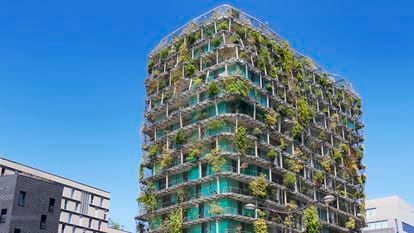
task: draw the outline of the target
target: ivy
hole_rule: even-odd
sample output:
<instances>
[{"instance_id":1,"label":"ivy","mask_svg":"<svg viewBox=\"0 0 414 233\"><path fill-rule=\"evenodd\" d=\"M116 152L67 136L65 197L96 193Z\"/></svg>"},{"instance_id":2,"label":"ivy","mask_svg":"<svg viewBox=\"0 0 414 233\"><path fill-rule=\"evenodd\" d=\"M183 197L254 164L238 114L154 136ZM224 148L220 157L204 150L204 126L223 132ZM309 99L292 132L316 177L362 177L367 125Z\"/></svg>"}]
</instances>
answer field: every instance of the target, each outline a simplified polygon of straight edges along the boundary
<instances>
[{"instance_id":1,"label":"ivy","mask_svg":"<svg viewBox=\"0 0 414 233\"><path fill-rule=\"evenodd\" d=\"M282 67L284 71L288 74L292 74L292 70L294 66L295 62L295 55L293 51L290 47L288 43L286 41L282 41L280 47L278 46L276 47L279 55L282 59Z\"/></svg>"},{"instance_id":2,"label":"ivy","mask_svg":"<svg viewBox=\"0 0 414 233\"><path fill-rule=\"evenodd\" d=\"M178 58L178 62L179 64L184 63L190 61L190 56L188 50L187 45L186 43L182 43L179 49L180 53L179 57Z\"/></svg>"},{"instance_id":3,"label":"ivy","mask_svg":"<svg viewBox=\"0 0 414 233\"><path fill-rule=\"evenodd\" d=\"M247 130L245 127L239 126L238 127L236 130L235 142L236 146L238 149L240 153L245 154L245 153L248 148Z\"/></svg>"},{"instance_id":4,"label":"ivy","mask_svg":"<svg viewBox=\"0 0 414 233\"><path fill-rule=\"evenodd\" d=\"M260 175L254 179L254 180L249 183L249 188L253 196L255 196L261 198L265 198L267 195L268 182L267 181L264 174L262 173L260 173Z\"/></svg>"},{"instance_id":5,"label":"ivy","mask_svg":"<svg viewBox=\"0 0 414 233\"><path fill-rule=\"evenodd\" d=\"M157 202L155 192L155 187L153 183L151 182L147 182L147 183L144 190L141 192L141 196L137 199L138 202L143 204L145 209L149 212L150 212L154 211L157 204Z\"/></svg>"},{"instance_id":6,"label":"ivy","mask_svg":"<svg viewBox=\"0 0 414 233\"><path fill-rule=\"evenodd\" d=\"M320 228L320 224L318 214L317 208L315 206L311 206L307 208L306 208L304 212L303 221L305 228L307 233L319 233Z\"/></svg>"},{"instance_id":7,"label":"ivy","mask_svg":"<svg viewBox=\"0 0 414 233\"><path fill-rule=\"evenodd\" d=\"M162 159L160 163L161 170L162 169L164 169L168 167L171 163L172 159L171 152L166 149L167 150L163 152Z\"/></svg>"}]
</instances>

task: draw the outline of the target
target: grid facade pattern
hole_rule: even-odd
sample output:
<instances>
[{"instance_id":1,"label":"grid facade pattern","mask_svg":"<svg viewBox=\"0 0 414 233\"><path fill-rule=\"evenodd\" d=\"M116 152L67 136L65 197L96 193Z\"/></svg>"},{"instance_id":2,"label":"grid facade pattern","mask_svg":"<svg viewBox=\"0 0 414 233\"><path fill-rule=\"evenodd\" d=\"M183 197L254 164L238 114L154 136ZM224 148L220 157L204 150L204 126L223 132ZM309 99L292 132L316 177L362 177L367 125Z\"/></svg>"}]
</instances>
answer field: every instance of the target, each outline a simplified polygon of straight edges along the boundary
<instances>
[{"instance_id":1,"label":"grid facade pattern","mask_svg":"<svg viewBox=\"0 0 414 233\"><path fill-rule=\"evenodd\" d=\"M302 211L288 216L285 211L297 209L315 203L322 232L347 232L351 230L359 232L364 223L364 189L363 140L361 116L361 100L347 81L333 78L310 59L295 52L287 43L258 20L228 5L223 5L197 18L164 39L150 55L148 65L148 77L145 81L147 92L145 122L142 130L144 135L143 152L139 175L141 192L138 200L141 206L138 221L148 222L148 231L155 232L221 233L254 232L258 219L264 220L269 232L300 232L305 229ZM323 203L323 197L331 194L336 199L331 203ZM248 203L256 203L256 211L245 208ZM275 211L259 211L260 207L274 209Z\"/></svg>"}]
</instances>

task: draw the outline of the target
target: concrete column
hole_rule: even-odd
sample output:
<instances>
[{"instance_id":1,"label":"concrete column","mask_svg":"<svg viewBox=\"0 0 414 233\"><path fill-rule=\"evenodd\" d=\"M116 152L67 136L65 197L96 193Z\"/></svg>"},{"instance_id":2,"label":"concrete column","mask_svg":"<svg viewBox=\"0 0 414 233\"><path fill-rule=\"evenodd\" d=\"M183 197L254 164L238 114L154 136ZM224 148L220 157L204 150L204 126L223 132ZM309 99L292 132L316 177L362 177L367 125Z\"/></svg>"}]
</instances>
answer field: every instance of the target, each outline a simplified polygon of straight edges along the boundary
<instances>
[{"instance_id":1,"label":"concrete column","mask_svg":"<svg viewBox=\"0 0 414 233\"><path fill-rule=\"evenodd\" d=\"M239 175L241 171L240 166L241 166L240 155L238 155L237 162L237 172Z\"/></svg>"},{"instance_id":2,"label":"concrete column","mask_svg":"<svg viewBox=\"0 0 414 233\"><path fill-rule=\"evenodd\" d=\"M201 180L202 176L202 165L200 160L199 162L199 177Z\"/></svg>"},{"instance_id":3,"label":"concrete column","mask_svg":"<svg viewBox=\"0 0 414 233\"><path fill-rule=\"evenodd\" d=\"M256 139L255 141L255 145L254 143L255 148L254 146L255 152L255 157L258 157L258 144Z\"/></svg>"},{"instance_id":4,"label":"concrete column","mask_svg":"<svg viewBox=\"0 0 414 233\"><path fill-rule=\"evenodd\" d=\"M216 181L217 189L216 187L217 193L218 194L220 194L220 183L219 176L216 176Z\"/></svg>"},{"instance_id":5,"label":"concrete column","mask_svg":"<svg viewBox=\"0 0 414 233\"><path fill-rule=\"evenodd\" d=\"M169 177L167 172L166 174L166 188L170 187L169 186Z\"/></svg>"}]
</instances>

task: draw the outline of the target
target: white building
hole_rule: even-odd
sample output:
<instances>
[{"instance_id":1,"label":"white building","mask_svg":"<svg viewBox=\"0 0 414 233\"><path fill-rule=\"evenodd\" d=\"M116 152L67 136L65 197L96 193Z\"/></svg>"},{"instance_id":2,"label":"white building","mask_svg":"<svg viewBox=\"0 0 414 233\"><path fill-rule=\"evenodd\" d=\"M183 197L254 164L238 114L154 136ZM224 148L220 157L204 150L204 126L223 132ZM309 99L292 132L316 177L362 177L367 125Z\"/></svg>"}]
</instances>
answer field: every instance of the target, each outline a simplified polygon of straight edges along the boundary
<instances>
[{"instance_id":1,"label":"white building","mask_svg":"<svg viewBox=\"0 0 414 233\"><path fill-rule=\"evenodd\" d=\"M401 198L398 196L390 196L387 197L369 200L366 201L366 217L367 226L364 230L364 232L369 233L414 233L414 208L412 207Z\"/></svg>"}]
</instances>

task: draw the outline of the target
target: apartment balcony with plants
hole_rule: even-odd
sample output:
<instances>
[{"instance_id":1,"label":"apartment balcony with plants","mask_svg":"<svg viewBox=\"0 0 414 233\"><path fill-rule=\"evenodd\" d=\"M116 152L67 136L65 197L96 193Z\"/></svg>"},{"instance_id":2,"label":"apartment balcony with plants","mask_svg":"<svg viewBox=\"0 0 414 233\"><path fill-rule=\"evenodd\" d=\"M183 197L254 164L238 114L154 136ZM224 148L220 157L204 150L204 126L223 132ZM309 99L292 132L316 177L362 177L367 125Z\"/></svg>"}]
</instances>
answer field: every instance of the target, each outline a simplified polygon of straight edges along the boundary
<instances>
[{"instance_id":1,"label":"apartment balcony with plants","mask_svg":"<svg viewBox=\"0 0 414 233\"><path fill-rule=\"evenodd\" d=\"M279 36L258 20L228 5L222 5L193 20L162 40L150 55L148 63L148 76L145 80L147 92L141 163L139 169L140 195L138 199L140 212L136 219L139 224L146 227L148 232L198 233L277 232L360 232L364 225L364 186L366 178L363 162L363 131L361 99L346 80L329 74L307 57L296 52ZM329 203L324 201L326 196L334 197ZM254 203L255 209L247 208Z\"/></svg>"}]
</instances>

